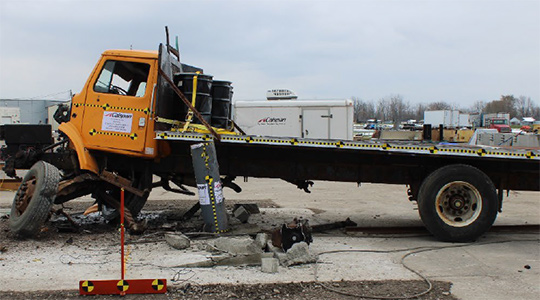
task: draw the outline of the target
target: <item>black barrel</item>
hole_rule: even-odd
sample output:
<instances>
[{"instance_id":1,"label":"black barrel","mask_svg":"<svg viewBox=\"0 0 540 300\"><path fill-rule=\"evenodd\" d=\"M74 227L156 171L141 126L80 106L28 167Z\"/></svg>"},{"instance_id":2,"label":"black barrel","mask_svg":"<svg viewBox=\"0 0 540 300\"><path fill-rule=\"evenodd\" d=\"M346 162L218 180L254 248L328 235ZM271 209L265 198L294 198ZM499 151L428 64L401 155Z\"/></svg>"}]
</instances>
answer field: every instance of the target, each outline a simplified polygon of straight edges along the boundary
<instances>
[{"instance_id":1,"label":"black barrel","mask_svg":"<svg viewBox=\"0 0 540 300\"><path fill-rule=\"evenodd\" d=\"M228 81L220 81L214 80L212 86L212 114L211 125L218 128L228 128L229 126L231 114L231 101L233 93L232 88L233 90L232 83Z\"/></svg>"},{"instance_id":2,"label":"black barrel","mask_svg":"<svg viewBox=\"0 0 540 300\"><path fill-rule=\"evenodd\" d=\"M201 114L206 122L211 123L212 105L211 91L212 89L212 76L204 74L188 73L178 73L174 75L174 82L190 102L192 101L193 89L193 82L194 76L197 76L196 102L195 107ZM187 116L188 108L184 103L181 107L181 112L182 116ZM202 124L195 115L192 123Z\"/></svg>"}]
</instances>

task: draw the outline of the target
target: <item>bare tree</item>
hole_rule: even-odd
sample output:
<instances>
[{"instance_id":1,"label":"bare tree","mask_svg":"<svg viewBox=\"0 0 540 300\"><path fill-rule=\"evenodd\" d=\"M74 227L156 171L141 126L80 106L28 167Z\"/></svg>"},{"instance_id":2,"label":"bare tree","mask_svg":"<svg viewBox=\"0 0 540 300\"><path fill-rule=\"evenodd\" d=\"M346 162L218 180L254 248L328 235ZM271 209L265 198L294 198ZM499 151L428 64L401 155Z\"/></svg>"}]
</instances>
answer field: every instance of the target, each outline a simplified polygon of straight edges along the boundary
<instances>
[{"instance_id":1,"label":"bare tree","mask_svg":"<svg viewBox=\"0 0 540 300\"><path fill-rule=\"evenodd\" d=\"M533 105L531 111L531 117L535 118L536 120L540 120L540 106L536 105Z\"/></svg>"},{"instance_id":2,"label":"bare tree","mask_svg":"<svg viewBox=\"0 0 540 300\"><path fill-rule=\"evenodd\" d=\"M390 98L390 112L391 118L394 124L395 129L399 128L400 122L403 121L404 116L405 112L409 109L409 104L404 101L401 95L395 95Z\"/></svg>"},{"instance_id":3,"label":"bare tree","mask_svg":"<svg viewBox=\"0 0 540 300\"><path fill-rule=\"evenodd\" d=\"M378 100L377 105L377 119L379 119L383 121L383 122L389 119L389 100L385 98L382 98Z\"/></svg>"},{"instance_id":4,"label":"bare tree","mask_svg":"<svg viewBox=\"0 0 540 300\"><path fill-rule=\"evenodd\" d=\"M355 121L358 122L364 122L371 118L374 118L376 114L375 105L372 101L364 101L356 97L352 97L352 99L354 103L354 111Z\"/></svg>"},{"instance_id":5,"label":"bare tree","mask_svg":"<svg viewBox=\"0 0 540 300\"><path fill-rule=\"evenodd\" d=\"M383 98L381 98L378 102L377 108L378 116L381 116L381 119L385 121L391 120L394 124L394 128L398 129L400 122L406 117L404 116L410 115L410 107L409 103L404 101L402 96L398 94L399 95L394 95Z\"/></svg>"},{"instance_id":6,"label":"bare tree","mask_svg":"<svg viewBox=\"0 0 540 300\"><path fill-rule=\"evenodd\" d=\"M428 110L452 110L452 105L451 105L446 102L442 101L436 101L438 102L433 102L429 104L428 105Z\"/></svg>"},{"instance_id":7,"label":"bare tree","mask_svg":"<svg viewBox=\"0 0 540 300\"><path fill-rule=\"evenodd\" d=\"M519 98L515 98L515 102L516 116L521 117L528 117L532 115L534 104L531 99L530 97L522 96L517 97Z\"/></svg>"},{"instance_id":8,"label":"bare tree","mask_svg":"<svg viewBox=\"0 0 540 300\"><path fill-rule=\"evenodd\" d=\"M471 107L469 111L472 113L479 113L483 112L486 105L484 101L479 100L479 101L474 102L474 103Z\"/></svg>"},{"instance_id":9,"label":"bare tree","mask_svg":"<svg viewBox=\"0 0 540 300\"><path fill-rule=\"evenodd\" d=\"M424 103L420 103L413 106L415 107L411 109L413 112L413 116L412 118L417 120L417 121L425 119L424 118L424 113L427 109L427 105L423 104Z\"/></svg>"}]
</instances>

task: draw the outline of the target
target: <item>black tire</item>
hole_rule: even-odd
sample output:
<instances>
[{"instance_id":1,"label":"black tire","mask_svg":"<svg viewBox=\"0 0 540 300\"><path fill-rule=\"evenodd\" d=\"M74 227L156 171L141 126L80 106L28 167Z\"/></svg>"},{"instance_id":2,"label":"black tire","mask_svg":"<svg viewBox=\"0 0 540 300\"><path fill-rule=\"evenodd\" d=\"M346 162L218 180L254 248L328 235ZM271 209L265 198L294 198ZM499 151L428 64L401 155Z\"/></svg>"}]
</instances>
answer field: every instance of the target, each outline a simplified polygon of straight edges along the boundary
<instances>
[{"instance_id":1,"label":"black tire","mask_svg":"<svg viewBox=\"0 0 540 300\"><path fill-rule=\"evenodd\" d=\"M129 192L125 191L125 206L131 213L134 218L136 218L144 206L148 198L148 196L139 197ZM148 189L152 188L152 172L139 172L135 174L132 186L142 190ZM105 204L102 212L105 219L110 221L115 220L119 220L120 215L118 211L112 208L107 207ZM114 187L106 192L120 201L120 188ZM97 200L104 202L100 198L99 200L99 193Z\"/></svg>"},{"instance_id":2,"label":"black tire","mask_svg":"<svg viewBox=\"0 0 540 300\"><path fill-rule=\"evenodd\" d=\"M37 234L49 215L53 203L57 193L60 176L59 170L54 166L48 163L41 161L37 161L31 168L24 177L14 199L11 210L10 221L10 225L11 231L18 235L26 237L31 237Z\"/></svg>"},{"instance_id":3,"label":"black tire","mask_svg":"<svg viewBox=\"0 0 540 300\"><path fill-rule=\"evenodd\" d=\"M425 226L437 239L448 242L468 242L473 241L489 230L496 218L498 211L498 199L495 186L487 175L478 169L468 165L457 164L443 167L433 172L423 182L418 193L418 206L420 216Z\"/></svg>"},{"instance_id":4,"label":"black tire","mask_svg":"<svg viewBox=\"0 0 540 300\"><path fill-rule=\"evenodd\" d=\"M125 204L135 218L138 215L144 206L148 199L148 195L144 197L139 197L128 192L124 194L126 195ZM146 172L141 172L136 179L133 185L134 186L141 190L150 189L152 188L152 177L153 179L152 173Z\"/></svg>"}]
</instances>

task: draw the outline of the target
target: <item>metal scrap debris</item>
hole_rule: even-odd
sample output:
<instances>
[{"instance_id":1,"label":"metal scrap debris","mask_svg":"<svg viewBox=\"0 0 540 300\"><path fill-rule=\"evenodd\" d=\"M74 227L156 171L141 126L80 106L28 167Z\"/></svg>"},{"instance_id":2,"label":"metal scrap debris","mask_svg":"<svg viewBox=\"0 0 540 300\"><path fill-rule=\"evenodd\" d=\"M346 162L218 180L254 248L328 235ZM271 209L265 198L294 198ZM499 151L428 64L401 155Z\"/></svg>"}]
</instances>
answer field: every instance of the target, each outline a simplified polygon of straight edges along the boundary
<instances>
[{"instance_id":1,"label":"metal scrap debris","mask_svg":"<svg viewBox=\"0 0 540 300\"><path fill-rule=\"evenodd\" d=\"M312 230L307 219L299 219L295 218L293 221L287 224L283 224L280 228L277 229L272 232L272 244L276 247L280 248L285 252L292 247L293 244L301 242L305 242L309 245L313 241L312 236Z\"/></svg>"}]
</instances>

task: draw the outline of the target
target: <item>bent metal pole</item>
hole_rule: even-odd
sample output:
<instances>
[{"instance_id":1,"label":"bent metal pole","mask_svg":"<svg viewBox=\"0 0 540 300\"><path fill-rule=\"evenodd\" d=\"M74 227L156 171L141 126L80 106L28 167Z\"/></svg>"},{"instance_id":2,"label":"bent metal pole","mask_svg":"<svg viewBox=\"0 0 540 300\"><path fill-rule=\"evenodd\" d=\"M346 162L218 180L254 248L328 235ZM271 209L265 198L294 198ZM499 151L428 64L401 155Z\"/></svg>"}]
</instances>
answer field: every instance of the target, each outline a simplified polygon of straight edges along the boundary
<instances>
[{"instance_id":1,"label":"bent metal pole","mask_svg":"<svg viewBox=\"0 0 540 300\"><path fill-rule=\"evenodd\" d=\"M191 146L191 152L196 182L197 184L202 217L205 224L204 230L208 232L221 233L228 231L228 222L222 189L222 183L221 183L215 147L213 141L196 144Z\"/></svg>"}]
</instances>

